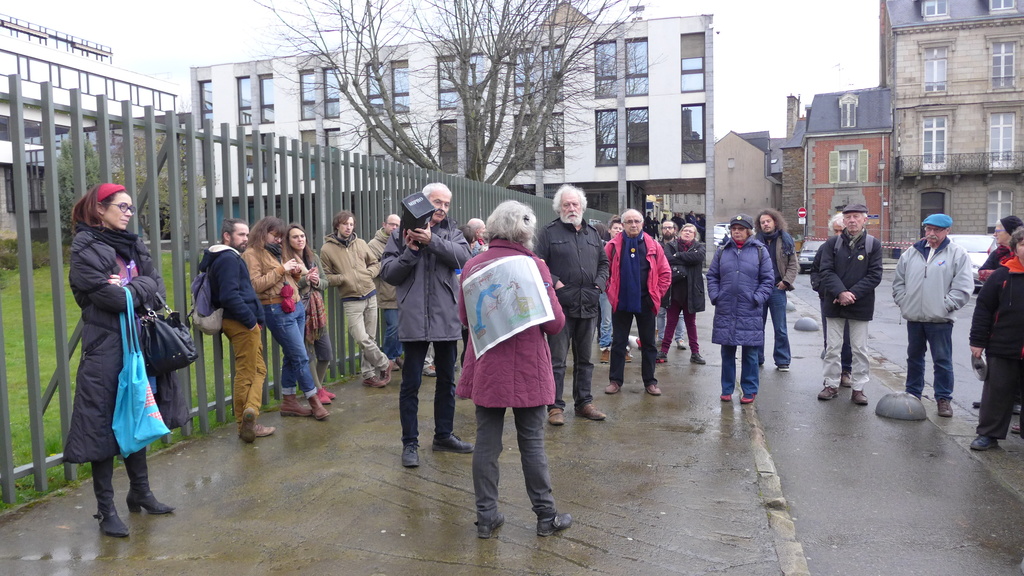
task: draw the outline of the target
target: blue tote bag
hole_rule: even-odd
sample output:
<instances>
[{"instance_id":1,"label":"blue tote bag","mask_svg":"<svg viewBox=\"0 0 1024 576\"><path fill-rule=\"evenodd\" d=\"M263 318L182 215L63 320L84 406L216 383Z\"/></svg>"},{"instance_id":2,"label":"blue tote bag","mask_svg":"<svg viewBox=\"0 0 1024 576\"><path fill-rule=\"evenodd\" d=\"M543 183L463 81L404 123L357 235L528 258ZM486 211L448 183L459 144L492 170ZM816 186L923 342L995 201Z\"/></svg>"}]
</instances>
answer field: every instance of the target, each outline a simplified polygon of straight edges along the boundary
<instances>
[{"instance_id":1,"label":"blue tote bag","mask_svg":"<svg viewBox=\"0 0 1024 576\"><path fill-rule=\"evenodd\" d=\"M126 311L119 314L122 334L123 366L118 379L118 387L112 423L113 431L123 457L127 456L147 447L152 442L169 432L157 407L145 368L145 360L141 351L134 313L134 305L131 292L125 287L126 301Z\"/></svg>"}]
</instances>

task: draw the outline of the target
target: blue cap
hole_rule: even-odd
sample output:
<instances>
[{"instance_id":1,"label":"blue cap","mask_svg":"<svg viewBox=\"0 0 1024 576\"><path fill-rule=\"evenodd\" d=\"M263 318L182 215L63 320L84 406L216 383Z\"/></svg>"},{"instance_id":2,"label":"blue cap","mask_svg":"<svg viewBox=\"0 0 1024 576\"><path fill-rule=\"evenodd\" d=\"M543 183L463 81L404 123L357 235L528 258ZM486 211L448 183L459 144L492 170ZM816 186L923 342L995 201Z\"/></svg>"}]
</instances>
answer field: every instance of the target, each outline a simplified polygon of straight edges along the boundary
<instances>
[{"instance_id":1,"label":"blue cap","mask_svg":"<svg viewBox=\"0 0 1024 576\"><path fill-rule=\"evenodd\" d=\"M934 226L940 228L949 228L952 226L953 222L952 218L946 214L937 213L928 216L923 222L923 226Z\"/></svg>"}]
</instances>

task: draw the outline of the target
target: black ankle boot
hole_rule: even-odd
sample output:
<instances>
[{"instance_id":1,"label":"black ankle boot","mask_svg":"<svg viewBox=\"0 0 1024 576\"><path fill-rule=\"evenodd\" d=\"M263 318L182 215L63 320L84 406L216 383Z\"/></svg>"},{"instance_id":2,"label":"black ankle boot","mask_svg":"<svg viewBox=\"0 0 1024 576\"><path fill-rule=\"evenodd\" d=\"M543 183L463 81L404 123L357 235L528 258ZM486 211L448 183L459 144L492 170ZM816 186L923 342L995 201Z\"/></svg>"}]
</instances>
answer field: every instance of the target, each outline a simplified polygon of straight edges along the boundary
<instances>
[{"instance_id":1,"label":"black ankle boot","mask_svg":"<svg viewBox=\"0 0 1024 576\"><path fill-rule=\"evenodd\" d=\"M148 478L148 469L145 448L132 454L124 459L126 471L129 477L130 489L126 499L126 503L130 512L139 512L144 509L151 514L166 514L173 511L174 507L168 506L157 501L150 489Z\"/></svg>"},{"instance_id":2,"label":"black ankle boot","mask_svg":"<svg viewBox=\"0 0 1024 576\"><path fill-rule=\"evenodd\" d=\"M105 535L122 538L129 536L129 530L127 526L119 517L112 505L108 511L100 511L93 517L98 519L100 528Z\"/></svg>"},{"instance_id":3,"label":"black ankle boot","mask_svg":"<svg viewBox=\"0 0 1024 576\"><path fill-rule=\"evenodd\" d=\"M144 494L140 494L130 490L126 498L126 503L130 512L136 513L144 509L150 514L166 514L171 512L176 508L160 503L150 491Z\"/></svg>"}]
</instances>

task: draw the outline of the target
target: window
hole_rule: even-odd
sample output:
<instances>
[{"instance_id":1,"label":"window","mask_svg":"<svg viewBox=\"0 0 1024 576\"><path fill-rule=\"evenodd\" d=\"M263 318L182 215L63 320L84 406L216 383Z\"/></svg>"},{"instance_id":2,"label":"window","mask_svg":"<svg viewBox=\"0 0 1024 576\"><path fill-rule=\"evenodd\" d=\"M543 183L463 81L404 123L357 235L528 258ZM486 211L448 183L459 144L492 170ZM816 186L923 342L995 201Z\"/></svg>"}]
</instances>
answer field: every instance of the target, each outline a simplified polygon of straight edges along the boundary
<instances>
[{"instance_id":1,"label":"window","mask_svg":"<svg viewBox=\"0 0 1024 576\"><path fill-rule=\"evenodd\" d=\"M252 121L251 77L240 77L236 79L237 81L237 90L238 122L239 125L250 125Z\"/></svg>"},{"instance_id":2,"label":"window","mask_svg":"<svg viewBox=\"0 0 1024 576\"><path fill-rule=\"evenodd\" d=\"M535 53L531 51L519 51L516 57L515 83L514 90L516 103L520 103L526 98L533 93L536 74L535 64L536 58Z\"/></svg>"},{"instance_id":3,"label":"window","mask_svg":"<svg viewBox=\"0 0 1024 576\"><path fill-rule=\"evenodd\" d=\"M1015 118L1013 113L992 113L990 117L990 130L989 153L990 167L994 169L1004 169L1013 167L1013 147Z\"/></svg>"},{"instance_id":4,"label":"window","mask_svg":"<svg viewBox=\"0 0 1024 576\"><path fill-rule=\"evenodd\" d=\"M681 36L681 92L703 91L705 86L704 79L704 57L705 53L704 46L705 40L703 34L689 34Z\"/></svg>"},{"instance_id":5,"label":"window","mask_svg":"<svg viewBox=\"0 0 1024 576\"><path fill-rule=\"evenodd\" d=\"M688 105L682 107L681 120L682 148L682 163L694 163L705 162L705 138L704 105Z\"/></svg>"},{"instance_id":6,"label":"window","mask_svg":"<svg viewBox=\"0 0 1024 576\"><path fill-rule=\"evenodd\" d=\"M1001 190L989 191L988 198L987 223L989 233L993 233L996 225L1000 219L1012 214L1012 191Z\"/></svg>"},{"instance_id":7,"label":"window","mask_svg":"<svg viewBox=\"0 0 1024 576\"><path fill-rule=\"evenodd\" d=\"M617 77L615 65L616 55L616 42L603 42L595 44L595 98L611 98L616 96L616 89L615 85Z\"/></svg>"},{"instance_id":8,"label":"window","mask_svg":"<svg viewBox=\"0 0 1024 576\"><path fill-rule=\"evenodd\" d=\"M922 221L932 214L941 213L946 213L945 204L945 193L936 191L934 192L926 192L921 194L921 199L920 220Z\"/></svg>"},{"instance_id":9,"label":"window","mask_svg":"<svg viewBox=\"0 0 1024 576\"><path fill-rule=\"evenodd\" d=\"M439 162L441 171L448 173L453 174L458 172L458 139L457 124L455 120L439 121Z\"/></svg>"},{"instance_id":10,"label":"window","mask_svg":"<svg viewBox=\"0 0 1024 576\"><path fill-rule=\"evenodd\" d=\"M544 161L544 169L559 169L564 168L564 121L562 113L553 113L549 118L545 134Z\"/></svg>"},{"instance_id":11,"label":"window","mask_svg":"<svg viewBox=\"0 0 1024 576\"><path fill-rule=\"evenodd\" d=\"M990 0L990 10L1006 10L1014 8L1014 0Z\"/></svg>"},{"instance_id":12,"label":"window","mask_svg":"<svg viewBox=\"0 0 1024 576\"><path fill-rule=\"evenodd\" d=\"M546 89L552 89L557 87L556 101L562 101L563 95L561 88L562 81L561 72L563 53L563 46L543 47L541 51L542 63L542 82Z\"/></svg>"},{"instance_id":13,"label":"window","mask_svg":"<svg viewBox=\"0 0 1024 576\"><path fill-rule=\"evenodd\" d=\"M260 85L260 119L261 123L274 123L274 94L273 77L268 75L259 77Z\"/></svg>"},{"instance_id":14,"label":"window","mask_svg":"<svg viewBox=\"0 0 1024 576\"><path fill-rule=\"evenodd\" d=\"M930 17L944 16L948 15L948 9L947 0L924 0L922 7L922 15L927 18Z\"/></svg>"},{"instance_id":15,"label":"window","mask_svg":"<svg viewBox=\"0 0 1024 576\"><path fill-rule=\"evenodd\" d=\"M300 75L301 111L301 119L305 120L314 119L315 115L316 101L316 96L315 73L312 71L302 71Z\"/></svg>"},{"instance_id":16,"label":"window","mask_svg":"<svg viewBox=\"0 0 1024 576\"><path fill-rule=\"evenodd\" d=\"M453 109L457 108L459 100L459 96L456 90L455 79L457 77L456 62L454 57L443 57L438 59L438 105L439 109Z\"/></svg>"},{"instance_id":17,"label":"window","mask_svg":"<svg viewBox=\"0 0 1024 576\"><path fill-rule=\"evenodd\" d=\"M992 88L1012 88L1014 84L1015 68L1014 64L1015 58L1015 47L1013 42L997 42L992 44Z\"/></svg>"},{"instance_id":18,"label":"window","mask_svg":"<svg viewBox=\"0 0 1024 576\"><path fill-rule=\"evenodd\" d=\"M925 92L946 91L946 62L947 47L925 48Z\"/></svg>"},{"instance_id":19,"label":"window","mask_svg":"<svg viewBox=\"0 0 1024 576\"><path fill-rule=\"evenodd\" d=\"M383 78L384 70L382 66L376 68L371 64L366 66L367 86L367 98L371 113L375 113L384 109L384 101L381 83Z\"/></svg>"},{"instance_id":20,"label":"window","mask_svg":"<svg viewBox=\"0 0 1024 576\"><path fill-rule=\"evenodd\" d=\"M627 164L634 165L645 165L649 163L649 112L647 108L626 109Z\"/></svg>"},{"instance_id":21,"label":"window","mask_svg":"<svg viewBox=\"0 0 1024 576\"><path fill-rule=\"evenodd\" d=\"M203 81L199 83L200 109L203 121L213 119L212 85L212 81Z\"/></svg>"},{"instance_id":22,"label":"window","mask_svg":"<svg viewBox=\"0 0 1024 576\"><path fill-rule=\"evenodd\" d=\"M617 110L599 110L595 112L596 118L596 166L617 166L618 158Z\"/></svg>"},{"instance_id":23,"label":"window","mask_svg":"<svg viewBox=\"0 0 1024 576\"><path fill-rule=\"evenodd\" d=\"M474 54L470 56L469 67L466 76L466 82L468 86L475 86L485 80L486 69L485 69L487 61L485 56L481 54Z\"/></svg>"},{"instance_id":24,"label":"window","mask_svg":"<svg viewBox=\"0 0 1024 576\"><path fill-rule=\"evenodd\" d=\"M635 40L627 40L626 45L626 96L647 95L649 91L648 66L648 39L637 39Z\"/></svg>"},{"instance_id":25,"label":"window","mask_svg":"<svg viewBox=\"0 0 1024 576\"><path fill-rule=\"evenodd\" d=\"M330 118L336 118L340 117L340 101L341 93L339 76L337 70L333 69L324 69L325 91L325 117Z\"/></svg>"},{"instance_id":26,"label":"window","mask_svg":"<svg viewBox=\"0 0 1024 576\"><path fill-rule=\"evenodd\" d=\"M391 63L393 111L396 113L404 113L409 111L409 97L410 93L409 86L408 61L396 61Z\"/></svg>"},{"instance_id":27,"label":"window","mask_svg":"<svg viewBox=\"0 0 1024 576\"><path fill-rule=\"evenodd\" d=\"M867 150L842 150L829 152L829 183L855 183L868 181L868 160L869 154Z\"/></svg>"},{"instance_id":28,"label":"window","mask_svg":"<svg viewBox=\"0 0 1024 576\"><path fill-rule=\"evenodd\" d=\"M923 124L923 169L928 170L941 170L945 168L946 158L946 117L925 117Z\"/></svg>"},{"instance_id":29,"label":"window","mask_svg":"<svg viewBox=\"0 0 1024 576\"><path fill-rule=\"evenodd\" d=\"M847 94L840 98L839 102L841 114L841 128L856 128L856 114L858 102L858 98L854 95Z\"/></svg>"}]
</instances>

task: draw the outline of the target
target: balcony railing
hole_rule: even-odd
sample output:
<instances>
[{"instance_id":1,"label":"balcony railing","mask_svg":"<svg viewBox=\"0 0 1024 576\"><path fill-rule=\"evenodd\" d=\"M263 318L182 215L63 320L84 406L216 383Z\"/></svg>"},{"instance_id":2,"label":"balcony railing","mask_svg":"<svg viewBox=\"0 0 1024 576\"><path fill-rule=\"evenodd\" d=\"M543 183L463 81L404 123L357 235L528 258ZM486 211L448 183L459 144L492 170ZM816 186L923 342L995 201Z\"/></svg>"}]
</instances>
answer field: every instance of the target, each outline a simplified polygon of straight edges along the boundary
<instances>
[{"instance_id":1,"label":"balcony railing","mask_svg":"<svg viewBox=\"0 0 1024 576\"><path fill-rule=\"evenodd\" d=\"M897 177L918 177L932 175L956 175L1006 173L1024 173L1024 152L995 152L987 153L939 154L908 156L901 156L897 158Z\"/></svg>"}]
</instances>

